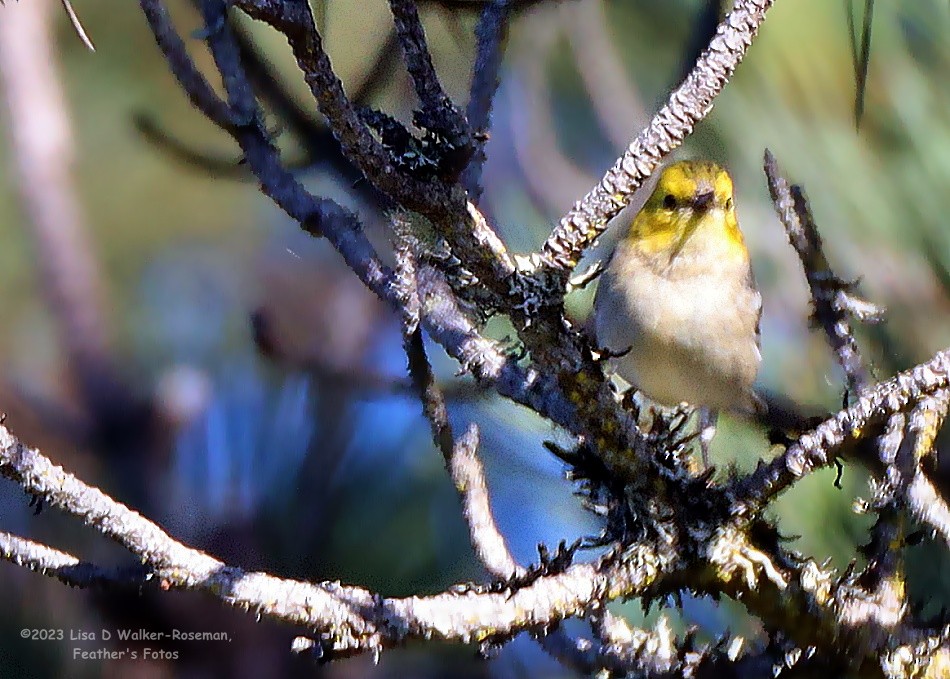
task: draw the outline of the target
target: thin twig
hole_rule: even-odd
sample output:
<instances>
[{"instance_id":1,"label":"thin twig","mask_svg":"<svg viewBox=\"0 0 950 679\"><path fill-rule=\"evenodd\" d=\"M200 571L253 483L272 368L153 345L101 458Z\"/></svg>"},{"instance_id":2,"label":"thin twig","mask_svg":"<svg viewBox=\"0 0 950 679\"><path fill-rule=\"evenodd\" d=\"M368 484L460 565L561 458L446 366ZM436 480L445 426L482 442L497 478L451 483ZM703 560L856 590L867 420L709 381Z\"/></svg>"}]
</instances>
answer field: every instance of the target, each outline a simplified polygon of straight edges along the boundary
<instances>
[{"instance_id":1,"label":"thin twig","mask_svg":"<svg viewBox=\"0 0 950 679\"><path fill-rule=\"evenodd\" d=\"M813 304L813 320L822 327L835 355L837 361L845 373L849 392L854 395L859 393L869 384L869 375L853 333L848 317L856 306L849 296L851 286L836 276L829 265L823 251L821 239L801 187L790 185L782 175L773 155L766 149L764 165L772 200L791 244L799 256L809 287ZM863 307L871 306L864 302Z\"/></svg>"},{"instance_id":2,"label":"thin twig","mask_svg":"<svg viewBox=\"0 0 950 679\"><path fill-rule=\"evenodd\" d=\"M66 12L72 26L74 30L83 43L90 51L95 52L95 47L91 39L84 28L79 18L71 4L70 0L61 0L61 4Z\"/></svg>"},{"instance_id":3,"label":"thin twig","mask_svg":"<svg viewBox=\"0 0 950 679\"><path fill-rule=\"evenodd\" d=\"M90 563L81 561L72 555L33 541L18 537L6 532L0 532L0 558L33 571L54 577L69 586L82 588L97 587L131 587L139 589L155 583L151 581L149 569L140 564L129 567L105 569Z\"/></svg>"},{"instance_id":4,"label":"thin twig","mask_svg":"<svg viewBox=\"0 0 950 679\"><path fill-rule=\"evenodd\" d=\"M460 136L470 135L468 124L461 112L454 104L443 88L434 67L415 0L389 0L398 38L403 51L404 59L425 117L424 126L444 134L450 139Z\"/></svg>"},{"instance_id":5,"label":"thin twig","mask_svg":"<svg viewBox=\"0 0 950 679\"><path fill-rule=\"evenodd\" d=\"M419 283L426 278L439 274L416 261L415 249L418 245L413 237L411 220L405 215L396 215L393 220L396 239L397 276L399 293L402 300L403 341L408 360L409 375L423 406L423 411L431 426L433 438L442 455L447 470L459 494L473 547L480 561L489 572L500 578L508 578L525 573L511 554L495 522L491 509L482 466L477 454L479 437L477 427L471 425L464 435L456 440L450 425L444 396L437 383L426 354L420 323L422 310L439 301L422 298L432 289Z\"/></svg>"},{"instance_id":6,"label":"thin twig","mask_svg":"<svg viewBox=\"0 0 950 679\"><path fill-rule=\"evenodd\" d=\"M860 126L865 106L865 100L870 53L871 35L873 20L874 0L865 0L865 4L860 43L860 51L855 21L854 0L848 0L846 9L853 66L856 81L855 90L854 117L856 128Z\"/></svg>"},{"instance_id":7,"label":"thin twig","mask_svg":"<svg viewBox=\"0 0 950 679\"><path fill-rule=\"evenodd\" d=\"M145 113L135 113L132 122L138 133L159 151L175 161L216 177L225 176L237 179L250 179L254 176L243 163L243 157L237 154L228 155L220 154L215 155L197 149L163 129L155 119Z\"/></svg>"},{"instance_id":8,"label":"thin twig","mask_svg":"<svg viewBox=\"0 0 950 679\"><path fill-rule=\"evenodd\" d=\"M482 191L481 176L486 157L485 149L490 123L490 117L495 94L499 84L499 74L504 53L503 46L506 40L509 10L509 0L493 0L484 7L475 31L477 39L475 57L472 74L469 99L466 111L468 123L474 134L474 152L461 178L461 183L466 190L472 203L477 204Z\"/></svg>"},{"instance_id":9,"label":"thin twig","mask_svg":"<svg viewBox=\"0 0 950 679\"><path fill-rule=\"evenodd\" d=\"M404 215L395 215L394 220L399 295L403 299L402 309L404 346L408 359L409 373L432 429L433 437L460 497L472 545L479 560L489 573L504 581L524 576L526 571L513 557L496 523L491 509L483 466L477 454L479 436L477 428L473 423L462 437L455 439L448 418L444 396L437 384L425 351L420 324L422 310L438 303L439 288L425 285L424 281L439 274L417 262L414 250L417 246L413 233L411 220ZM572 659L582 669L594 664L599 667L604 665L607 656L599 651L591 657L582 651L590 645L582 640L572 640L563 630L557 629L541 635L538 642L553 655ZM603 618L612 630L625 630L633 638L627 623L603 610ZM600 644L613 649L625 647L621 639L609 644ZM628 651L629 657L635 657L636 652ZM434 294L437 299L423 299Z\"/></svg>"},{"instance_id":10,"label":"thin twig","mask_svg":"<svg viewBox=\"0 0 950 679\"><path fill-rule=\"evenodd\" d=\"M168 62L170 69L193 105L220 128L227 130L235 124L230 110L213 89L191 60L184 43L173 25L162 0L140 0L140 6L159 47Z\"/></svg>"}]
</instances>

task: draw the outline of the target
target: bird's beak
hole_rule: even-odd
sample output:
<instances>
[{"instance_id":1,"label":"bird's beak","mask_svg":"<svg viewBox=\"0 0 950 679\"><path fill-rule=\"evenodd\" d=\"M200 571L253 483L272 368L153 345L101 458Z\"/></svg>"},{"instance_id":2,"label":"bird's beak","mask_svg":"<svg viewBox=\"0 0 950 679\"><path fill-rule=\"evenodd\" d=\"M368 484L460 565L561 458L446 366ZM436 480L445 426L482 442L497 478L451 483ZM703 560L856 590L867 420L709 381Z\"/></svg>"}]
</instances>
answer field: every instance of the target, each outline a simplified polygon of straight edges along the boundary
<instances>
[{"instance_id":1,"label":"bird's beak","mask_svg":"<svg viewBox=\"0 0 950 679\"><path fill-rule=\"evenodd\" d=\"M696 195L692 202L693 207L698 210L706 210L712 205L715 196L714 192L710 192L700 193Z\"/></svg>"}]
</instances>

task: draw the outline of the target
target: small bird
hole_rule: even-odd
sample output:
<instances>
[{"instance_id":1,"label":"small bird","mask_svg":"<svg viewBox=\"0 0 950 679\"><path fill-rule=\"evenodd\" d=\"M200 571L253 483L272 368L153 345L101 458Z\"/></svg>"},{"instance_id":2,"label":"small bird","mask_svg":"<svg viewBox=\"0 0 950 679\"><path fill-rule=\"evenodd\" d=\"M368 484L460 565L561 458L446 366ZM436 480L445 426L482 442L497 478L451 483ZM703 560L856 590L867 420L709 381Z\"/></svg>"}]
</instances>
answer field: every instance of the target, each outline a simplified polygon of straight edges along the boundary
<instances>
[{"instance_id":1,"label":"small bird","mask_svg":"<svg viewBox=\"0 0 950 679\"><path fill-rule=\"evenodd\" d=\"M614 357L617 373L655 402L665 407L684 403L700 408L699 421L701 449L708 467L708 449L720 409L754 412L762 407L752 388L761 359L759 324L763 305L751 269L749 254L737 221L731 176L720 166L706 161L682 161L669 165L662 173L653 192L614 251L599 284L594 303L597 343Z\"/></svg>"}]
</instances>

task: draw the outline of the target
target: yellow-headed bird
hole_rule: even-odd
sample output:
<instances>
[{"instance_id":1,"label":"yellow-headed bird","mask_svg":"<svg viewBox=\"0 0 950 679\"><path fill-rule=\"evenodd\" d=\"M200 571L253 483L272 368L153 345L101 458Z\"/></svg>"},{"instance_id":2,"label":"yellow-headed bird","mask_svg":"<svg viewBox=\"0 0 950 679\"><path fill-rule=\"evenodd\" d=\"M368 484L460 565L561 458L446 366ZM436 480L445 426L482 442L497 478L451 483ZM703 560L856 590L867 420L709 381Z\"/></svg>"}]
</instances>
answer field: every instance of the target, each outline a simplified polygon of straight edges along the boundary
<instances>
[{"instance_id":1,"label":"yellow-headed bird","mask_svg":"<svg viewBox=\"0 0 950 679\"><path fill-rule=\"evenodd\" d=\"M681 161L664 169L654 190L619 243L600 282L594 305L598 345L620 356L614 360L618 373L652 400L667 407L684 402L704 409L700 422L704 457L714 431L715 417L719 410L753 411L760 406L752 388L760 362L759 331L762 303L751 269L750 258L736 216L732 180L725 170L711 162Z\"/></svg>"}]
</instances>

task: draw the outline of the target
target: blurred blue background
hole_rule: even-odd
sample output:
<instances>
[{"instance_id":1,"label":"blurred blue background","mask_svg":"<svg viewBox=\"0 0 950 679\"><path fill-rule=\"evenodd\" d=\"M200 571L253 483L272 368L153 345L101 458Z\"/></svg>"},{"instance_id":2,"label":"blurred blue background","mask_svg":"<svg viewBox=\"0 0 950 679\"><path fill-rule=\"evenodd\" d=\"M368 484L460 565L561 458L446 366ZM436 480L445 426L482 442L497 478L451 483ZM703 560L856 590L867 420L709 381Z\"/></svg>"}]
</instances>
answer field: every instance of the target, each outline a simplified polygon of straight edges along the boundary
<instances>
[{"instance_id":1,"label":"blurred blue background","mask_svg":"<svg viewBox=\"0 0 950 679\"><path fill-rule=\"evenodd\" d=\"M83 401L66 378L69 370L42 287L37 250L17 198L9 138L0 138L0 251L0 404L14 433L84 479L157 520L176 537L237 566L310 580L342 580L394 595L436 592L454 583L485 578L473 557L456 498L417 402L400 391L405 367L396 318L361 287L326 244L307 236L256 190L231 141L192 109L168 72L136 4L75 0L76 8L98 46L87 53L57 12L58 58L79 154L75 174L119 382L144 404L143 424L114 437L90 436ZM761 386L819 411L838 407L843 383L821 335L809 330L807 287L768 198L761 162L766 146L807 191L833 267L888 311L886 325L860 330L861 343L882 379L950 344L950 173L949 6L940 0L878 1L876 7L865 116L858 130L853 122L854 77L843 1L777 2L756 44L709 116L674 157L714 158L730 168L738 188L738 209L765 301ZM513 251L538 248L557 217L588 190L684 75L707 4L696 0L581 1L543 4L514 18L494 112L482 205ZM313 665L286 653L296 631L253 620L195 595L125 596L77 591L5 563L0 664L3 674L90 676L197 676L314 673ZM452 421L460 432L471 420L479 424L493 507L514 554L523 564L536 559L536 546L598 533L598 520L582 509L560 463L541 447L545 439L569 443L551 424L454 376L459 367L430 345L438 374L449 386ZM842 568L855 558L870 520L851 513L854 497L868 494L866 474L848 465L839 491L829 471L807 479L777 502L773 512L796 549ZM332 676L483 675L505 677L570 675L523 637L483 664L470 648L418 646L321 668ZM20 627L166 629L184 624L197 631L231 630L238 643L182 645L179 662L74 662L71 644L39 644L19 640ZM314 3L336 69L350 92L359 88L373 69L391 26L384 0ZM0 493L4 528L102 563L127 563L123 552L50 509L35 517L20 489L7 482ZM465 102L476 15L422 5L438 72L457 101ZM379 249L389 248L384 215L364 201L357 186L320 166L299 173L308 187L358 210ZM772 453L762 430L725 417L712 452L717 466L747 468ZM697 623L707 635L758 630L737 605L687 600L682 613L666 609L676 628ZM945 601L950 582L943 554L926 543L909 551L910 592L933 607ZM365 102L408 121L415 102L396 50ZM232 161L215 172L189 166L137 131L134 119L142 114L189 148ZM313 110L283 38L245 22L302 105ZM200 25L187 3L172 1L173 16L185 36ZM568 312L580 321L589 313L593 289L571 296ZM288 132L278 138L289 159L302 157L301 141ZM206 68L211 61L198 39L189 39L191 53ZM644 617L634 601L616 608L639 625ZM0 22L26 3L0 6ZM612 231L592 258L606 253Z\"/></svg>"}]
</instances>

